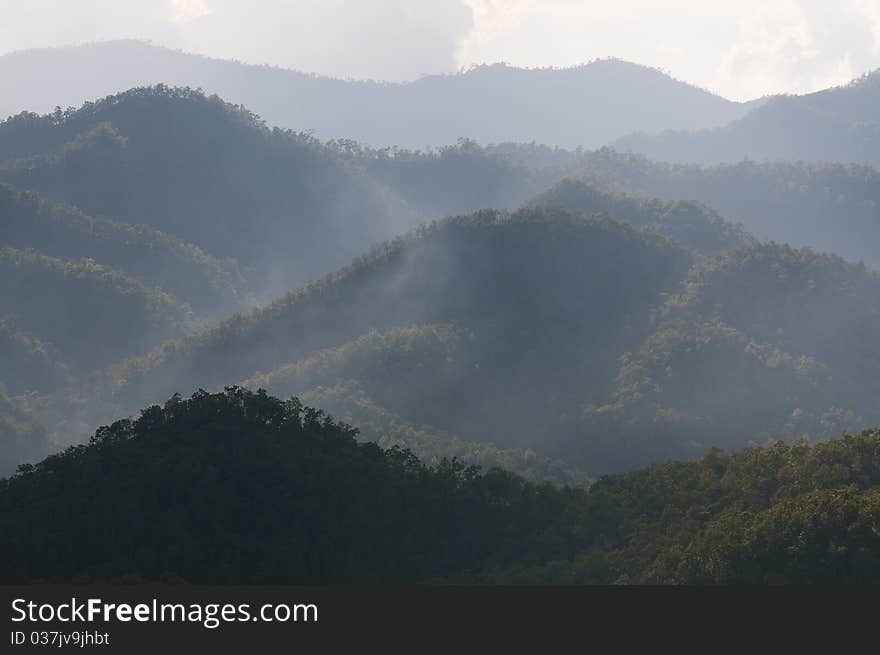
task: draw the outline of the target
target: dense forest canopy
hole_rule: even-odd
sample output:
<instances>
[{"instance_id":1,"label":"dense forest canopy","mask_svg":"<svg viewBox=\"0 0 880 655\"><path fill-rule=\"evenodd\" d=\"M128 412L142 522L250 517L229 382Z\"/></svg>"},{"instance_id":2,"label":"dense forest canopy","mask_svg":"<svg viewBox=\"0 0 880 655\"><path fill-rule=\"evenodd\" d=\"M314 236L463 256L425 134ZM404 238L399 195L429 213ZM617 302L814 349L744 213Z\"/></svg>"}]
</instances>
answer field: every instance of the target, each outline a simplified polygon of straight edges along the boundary
<instances>
[{"instance_id":1,"label":"dense forest canopy","mask_svg":"<svg viewBox=\"0 0 880 655\"><path fill-rule=\"evenodd\" d=\"M533 483L496 468L485 471L448 460L428 468L408 451L355 441L353 429L294 399L287 401L233 387L216 394L201 392L144 409L138 418L99 428L88 444L69 448L0 482L0 577L4 582L181 581L196 583L551 583L875 583L880 581L880 538L875 527L880 517L880 434L874 431L809 447L780 445L731 455L715 450L698 462L672 462L598 480L589 490Z\"/></svg>"}]
</instances>

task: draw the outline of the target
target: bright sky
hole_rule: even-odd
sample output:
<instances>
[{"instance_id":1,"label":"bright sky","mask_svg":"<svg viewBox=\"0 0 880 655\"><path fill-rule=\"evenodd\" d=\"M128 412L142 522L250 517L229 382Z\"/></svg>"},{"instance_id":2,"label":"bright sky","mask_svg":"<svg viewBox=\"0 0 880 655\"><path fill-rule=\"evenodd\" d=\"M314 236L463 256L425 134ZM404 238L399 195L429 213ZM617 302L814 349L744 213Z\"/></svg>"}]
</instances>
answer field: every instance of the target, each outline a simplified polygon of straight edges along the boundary
<instances>
[{"instance_id":1,"label":"bright sky","mask_svg":"<svg viewBox=\"0 0 880 655\"><path fill-rule=\"evenodd\" d=\"M569 66L602 57L613 56L661 68L682 79L734 99L747 99L771 93L806 92L838 84L880 67L880 0L385 0L0 0L0 53L29 48L122 38L141 38L157 44L213 56L276 65L340 77L406 80L428 73L451 72L472 64L502 61L521 66Z\"/></svg>"}]
</instances>

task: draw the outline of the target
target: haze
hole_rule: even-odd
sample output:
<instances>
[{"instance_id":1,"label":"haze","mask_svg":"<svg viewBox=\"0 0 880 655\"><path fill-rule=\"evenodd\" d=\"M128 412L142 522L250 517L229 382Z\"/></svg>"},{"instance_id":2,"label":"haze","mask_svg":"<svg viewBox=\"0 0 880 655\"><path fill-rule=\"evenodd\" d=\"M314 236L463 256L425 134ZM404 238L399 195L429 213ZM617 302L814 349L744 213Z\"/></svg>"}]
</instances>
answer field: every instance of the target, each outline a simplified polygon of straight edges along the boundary
<instances>
[{"instance_id":1,"label":"haze","mask_svg":"<svg viewBox=\"0 0 880 655\"><path fill-rule=\"evenodd\" d=\"M677 0L659 3L642 0L621 0L615 3L577 0L264 0L258 3L241 0L133 0L122 3L109 0L31 0L27 3L0 0L0 54L26 49L133 37L173 48L252 63L269 64L336 77L396 81L411 80L425 74L452 72L476 64L502 61L519 66L571 66L597 58L612 56L665 69L681 79L737 101L770 94L810 92L842 83L880 66L880 3L876 0L845 0L835 3L807 0L716 2Z\"/></svg>"}]
</instances>

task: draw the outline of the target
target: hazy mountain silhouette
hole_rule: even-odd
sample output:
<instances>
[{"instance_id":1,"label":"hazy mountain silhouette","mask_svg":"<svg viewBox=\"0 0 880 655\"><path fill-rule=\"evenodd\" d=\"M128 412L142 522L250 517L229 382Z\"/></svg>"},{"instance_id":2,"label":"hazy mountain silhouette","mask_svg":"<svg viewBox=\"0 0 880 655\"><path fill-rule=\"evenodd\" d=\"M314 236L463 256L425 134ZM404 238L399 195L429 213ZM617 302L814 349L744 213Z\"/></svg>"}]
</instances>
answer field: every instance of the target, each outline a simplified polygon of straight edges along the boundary
<instances>
[{"instance_id":1,"label":"hazy mountain silhouette","mask_svg":"<svg viewBox=\"0 0 880 655\"><path fill-rule=\"evenodd\" d=\"M272 125L313 132L319 139L350 138L375 146L395 145L411 148L449 144L464 136L485 143L509 141L538 142L553 145L597 147L634 131L707 128L722 125L745 114L752 105L732 102L703 90L678 81L657 70L618 60L604 60L573 68L526 70L500 64L479 66L462 74L429 76L404 84L332 79L274 67L254 66L178 52L135 41L113 41L75 47L23 51L0 57L0 83L6 91L0 102L0 117L27 111L42 113L136 87L160 83L204 89L234 103L248 106Z\"/></svg>"},{"instance_id":2,"label":"hazy mountain silhouette","mask_svg":"<svg viewBox=\"0 0 880 655\"><path fill-rule=\"evenodd\" d=\"M744 159L797 160L880 164L880 117L876 114L880 102L880 70L854 81L849 85L800 96L775 97L727 126L693 132L667 131L657 134L633 134L618 140L613 144L621 150L641 153L656 159L677 162L709 163L736 162Z\"/></svg>"}]
</instances>

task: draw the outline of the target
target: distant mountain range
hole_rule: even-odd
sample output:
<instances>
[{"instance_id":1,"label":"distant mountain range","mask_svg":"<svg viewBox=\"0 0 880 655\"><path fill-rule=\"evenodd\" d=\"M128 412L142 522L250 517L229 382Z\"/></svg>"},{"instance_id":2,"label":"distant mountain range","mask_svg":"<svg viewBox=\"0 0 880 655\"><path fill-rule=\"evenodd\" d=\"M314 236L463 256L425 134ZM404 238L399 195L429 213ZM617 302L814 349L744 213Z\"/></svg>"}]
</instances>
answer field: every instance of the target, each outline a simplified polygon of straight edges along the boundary
<instances>
[{"instance_id":1,"label":"distant mountain range","mask_svg":"<svg viewBox=\"0 0 880 655\"><path fill-rule=\"evenodd\" d=\"M532 142L570 147L598 147L632 132L708 128L724 125L748 112L754 103L737 103L676 80L657 70L619 60L602 60L574 68L526 70L501 64L479 66L461 74L427 76L404 84L333 79L274 67L249 65L179 52L136 41L114 41L74 47L22 51L0 57L0 84L6 90L0 100L0 118L27 110L40 114L137 87L160 83L198 88L255 111L270 124L313 133L320 139L347 138L375 146L417 148L450 144L467 137L483 143Z\"/></svg>"},{"instance_id":2,"label":"distant mountain range","mask_svg":"<svg viewBox=\"0 0 880 655\"><path fill-rule=\"evenodd\" d=\"M745 159L760 160L797 160L880 164L880 70L844 86L806 95L777 97L727 125L710 129L670 130L654 134L640 133L619 139L614 144L617 149L641 153L655 159L675 162L712 163L737 162Z\"/></svg>"}]
</instances>

